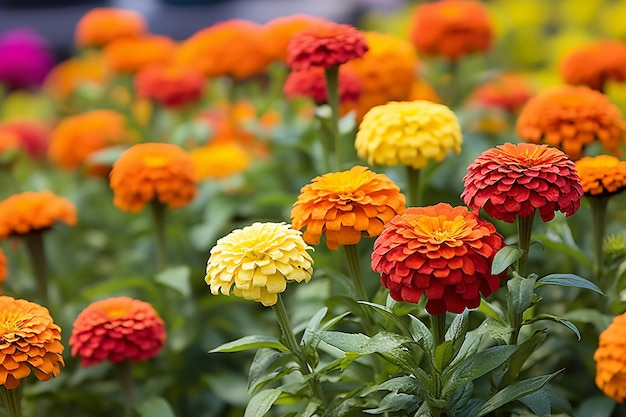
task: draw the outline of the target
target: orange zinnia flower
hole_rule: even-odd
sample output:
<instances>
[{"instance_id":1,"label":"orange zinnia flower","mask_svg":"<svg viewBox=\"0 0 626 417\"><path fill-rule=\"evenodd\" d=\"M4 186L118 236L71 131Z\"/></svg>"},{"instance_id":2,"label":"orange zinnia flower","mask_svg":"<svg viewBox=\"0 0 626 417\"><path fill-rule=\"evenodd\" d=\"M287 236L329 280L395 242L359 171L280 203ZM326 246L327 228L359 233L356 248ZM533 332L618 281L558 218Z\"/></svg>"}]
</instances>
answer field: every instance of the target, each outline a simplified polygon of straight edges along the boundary
<instances>
[{"instance_id":1,"label":"orange zinnia flower","mask_svg":"<svg viewBox=\"0 0 626 417\"><path fill-rule=\"evenodd\" d=\"M134 82L135 89L139 97L153 100L166 107L173 108L178 108L186 105L195 103L201 98L205 84L205 80L201 72L190 66L174 65L163 66L159 65L143 68L136 76Z\"/></svg>"},{"instance_id":2,"label":"orange zinnia flower","mask_svg":"<svg viewBox=\"0 0 626 417\"><path fill-rule=\"evenodd\" d=\"M276 17L262 26L262 39L266 54L272 60L276 60L286 62L287 58L287 47L293 35L303 30L328 22L328 20L303 14L297 14L293 15Z\"/></svg>"},{"instance_id":3,"label":"orange zinnia flower","mask_svg":"<svg viewBox=\"0 0 626 417\"><path fill-rule=\"evenodd\" d=\"M49 311L41 305L21 299L17 299L7 296L0 296L0 384L9 389L17 389L22 379L30 375L32 370L39 381L48 381L51 377L60 375L60 367L65 364L62 355L64 348L61 342L60 327L54 323Z\"/></svg>"},{"instance_id":4,"label":"orange zinnia flower","mask_svg":"<svg viewBox=\"0 0 626 417\"><path fill-rule=\"evenodd\" d=\"M455 60L469 54L486 51L490 48L492 41L492 26L485 6L480 1L464 0L445 0L420 4L415 10L412 19L410 33L410 39L415 45L419 52L429 55L443 56L451 60Z\"/></svg>"},{"instance_id":5,"label":"orange zinnia flower","mask_svg":"<svg viewBox=\"0 0 626 417\"><path fill-rule=\"evenodd\" d=\"M157 356L164 345L166 334L163 320L149 303L128 297L116 297L94 302L85 308L76 318L69 341L72 356L80 356L82 366L86 367L107 360L113 363L128 359L134 362L147 360Z\"/></svg>"},{"instance_id":6,"label":"orange zinnia flower","mask_svg":"<svg viewBox=\"0 0 626 417\"><path fill-rule=\"evenodd\" d=\"M404 212L406 201L398 186L384 174L378 174L362 166L356 166L347 171L326 174L313 179L311 183L302 187L300 194L291 211L291 218L294 229L299 230L306 228L303 235L305 242L316 245L320 243L321 236L325 234L327 247L335 251L341 245L357 244L362 236L371 237L378 236L383 229L383 225L397 214Z\"/></svg>"},{"instance_id":7,"label":"orange zinnia flower","mask_svg":"<svg viewBox=\"0 0 626 417\"><path fill-rule=\"evenodd\" d=\"M500 74L493 79L475 89L470 97L470 101L484 107L498 107L512 114L516 113L534 94L532 89L526 78L517 74Z\"/></svg>"},{"instance_id":8,"label":"orange zinnia flower","mask_svg":"<svg viewBox=\"0 0 626 417\"><path fill-rule=\"evenodd\" d=\"M144 34L147 30L147 25L142 15L135 11L112 8L95 8L90 10L81 17L76 27L75 34L75 42L80 47L101 47L116 39L134 37Z\"/></svg>"},{"instance_id":9,"label":"orange zinnia flower","mask_svg":"<svg viewBox=\"0 0 626 417\"><path fill-rule=\"evenodd\" d=\"M324 69L320 67L312 67L306 70L294 71L290 73L284 85L283 90L285 94L288 98L301 97L311 97L318 105L327 103L327 93ZM339 72L339 98L341 103L354 102L359 98L362 88L361 78L352 70L345 66L341 66Z\"/></svg>"},{"instance_id":10,"label":"orange zinnia flower","mask_svg":"<svg viewBox=\"0 0 626 417\"><path fill-rule=\"evenodd\" d=\"M380 236L376 239L372 256L372 269L381 274L381 282L384 287L389 288L391 297L398 301L417 303L424 293L427 299L426 309L431 314L460 313L466 308L477 308L480 303L480 294L487 297L499 288L501 280L506 279L507 271L497 275L491 275L491 266L496 252L504 246L503 238L496 230L495 226L464 207L453 207L445 203L440 203L434 206L410 208L386 224Z\"/></svg>"},{"instance_id":11,"label":"orange zinnia flower","mask_svg":"<svg viewBox=\"0 0 626 417\"><path fill-rule=\"evenodd\" d=\"M208 77L230 76L239 79L245 79L263 73L269 63L269 58L266 54L262 40L262 26L254 22L241 19L234 19L228 21L215 24L196 33L180 45L177 57L177 62L194 67Z\"/></svg>"},{"instance_id":12,"label":"orange zinnia flower","mask_svg":"<svg viewBox=\"0 0 626 417\"><path fill-rule=\"evenodd\" d=\"M86 163L89 156L93 153L107 147L125 142L125 120L122 115L112 110L101 109L63 118L52 132L49 150L49 155L52 160L61 167L67 169L74 169Z\"/></svg>"},{"instance_id":13,"label":"orange zinnia flower","mask_svg":"<svg viewBox=\"0 0 626 417\"><path fill-rule=\"evenodd\" d=\"M573 51L565 56L560 66L560 74L567 83L574 84L580 84L588 86L593 89L601 91L604 89L605 83L609 80L620 82L626 81L626 45L618 41L597 41Z\"/></svg>"},{"instance_id":14,"label":"orange zinnia flower","mask_svg":"<svg viewBox=\"0 0 626 417\"><path fill-rule=\"evenodd\" d=\"M600 334L599 339L599 345L594 354L594 359L596 363L596 374L595 381L597 386L609 397L617 402L622 403L626 397L626 312L613 319L609 327Z\"/></svg>"},{"instance_id":15,"label":"orange zinnia flower","mask_svg":"<svg viewBox=\"0 0 626 417\"><path fill-rule=\"evenodd\" d=\"M591 196L599 196L618 193L626 189L626 163L613 156L607 155L599 155L594 157L585 157L575 162L576 169L580 178L584 193Z\"/></svg>"},{"instance_id":16,"label":"orange zinnia flower","mask_svg":"<svg viewBox=\"0 0 626 417\"><path fill-rule=\"evenodd\" d=\"M311 67L321 67L326 68L344 63L364 55L368 49L366 38L360 30L347 24L339 24L328 21L299 32L292 37L288 45L287 52L288 56L287 63L294 70L305 70Z\"/></svg>"},{"instance_id":17,"label":"orange zinnia flower","mask_svg":"<svg viewBox=\"0 0 626 417\"><path fill-rule=\"evenodd\" d=\"M49 71L43 85L44 89L52 95L57 101L65 101L81 87L88 86L97 88L101 86L105 83L107 75L105 68L102 53L84 53L79 56L70 58L59 63Z\"/></svg>"},{"instance_id":18,"label":"orange zinnia flower","mask_svg":"<svg viewBox=\"0 0 626 417\"><path fill-rule=\"evenodd\" d=\"M489 216L512 224L517 216L524 218L533 215L536 209L545 223L554 218L554 212L558 210L568 216L573 214L578 210L583 190L573 161L564 153L557 149L546 146L524 143L518 144L507 143L487 150L477 157L468 168L468 172L463 179L465 188L460 198L474 211L484 208Z\"/></svg>"},{"instance_id":19,"label":"orange zinnia flower","mask_svg":"<svg viewBox=\"0 0 626 417\"><path fill-rule=\"evenodd\" d=\"M225 142L211 142L206 146L194 149L189 152L197 174L198 180L213 179L223 179L245 171L249 166L251 162L251 156L240 144Z\"/></svg>"},{"instance_id":20,"label":"orange zinnia flower","mask_svg":"<svg viewBox=\"0 0 626 417\"><path fill-rule=\"evenodd\" d=\"M521 112L517 121L516 130L518 136L528 142L539 143L543 142L561 149L575 160L582 158L585 147L598 139L605 149L619 156L621 152L620 147L626 138L626 123L622 120L620 110L603 94L584 86L570 86L566 85L551 88L540 93L526 103Z\"/></svg>"},{"instance_id":21,"label":"orange zinnia flower","mask_svg":"<svg viewBox=\"0 0 626 417\"><path fill-rule=\"evenodd\" d=\"M157 35L145 35L140 37L120 39L112 42L107 45L104 50L104 59L110 69L117 73L128 73L133 74L148 66L158 64L165 64L171 62L175 56L176 48L175 42L169 37Z\"/></svg>"},{"instance_id":22,"label":"orange zinnia flower","mask_svg":"<svg viewBox=\"0 0 626 417\"><path fill-rule=\"evenodd\" d=\"M16 194L0 202L0 239L5 239L10 236L26 234L35 231L45 230L51 227L58 222L63 222L71 226L75 225L77 221L76 209L73 203L66 199L56 195L49 191L48 190L37 192L32 191Z\"/></svg>"},{"instance_id":23,"label":"orange zinnia flower","mask_svg":"<svg viewBox=\"0 0 626 417\"><path fill-rule=\"evenodd\" d=\"M145 143L133 145L125 151L113 165L110 175L110 185L114 193L114 204L122 210L133 212L139 211L149 202L156 199L172 208L179 208L188 204L197 195L196 176L192 160L188 153L181 148L173 144L161 143Z\"/></svg>"}]
</instances>

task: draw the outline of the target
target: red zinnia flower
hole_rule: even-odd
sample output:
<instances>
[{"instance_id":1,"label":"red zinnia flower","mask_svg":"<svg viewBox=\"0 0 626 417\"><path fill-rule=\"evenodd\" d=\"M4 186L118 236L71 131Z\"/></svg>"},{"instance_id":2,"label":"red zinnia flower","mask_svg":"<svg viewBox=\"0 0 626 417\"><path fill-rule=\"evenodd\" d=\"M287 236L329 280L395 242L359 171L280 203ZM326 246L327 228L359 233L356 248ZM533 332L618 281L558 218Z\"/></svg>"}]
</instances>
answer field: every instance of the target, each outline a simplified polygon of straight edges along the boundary
<instances>
[{"instance_id":1,"label":"red zinnia flower","mask_svg":"<svg viewBox=\"0 0 626 417\"><path fill-rule=\"evenodd\" d=\"M548 146L524 143L518 144L507 143L484 151L468 168L468 172L463 179L465 188L460 198L475 212L482 208L492 217L510 223L514 222L516 217L529 217L538 209L543 221L548 221L554 218L554 213L557 209L569 216L578 210L583 190L573 161L562 151Z\"/></svg>"},{"instance_id":2,"label":"red zinnia flower","mask_svg":"<svg viewBox=\"0 0 626 417\"><path fill-rule=\"evenodd\" d=\"M355 58L362 57L368 49L367 42L363 33L358 29L349 25L330 22L299 32L294 35L288 45L287 54L288 52L287 63L293 70L304 70L314 66L326 68L344 63Z\"/></svg>"},{"instance_id":3,"label":"red zinnia flower","mask_svg":"<svg viewBox=\"0 0 626 417\"><path fill-rule=\"evenodd\" d=\"M262 40L266 55L273 60L278 60L284 62L287 60L287 47L293 35L303 30L320 24L328 21L322 18L301 14L286 16L280 16L266 23L262 28Z\"/></svg>"},{"instance_id":4,"label":"red zinnia flower","mask_svg":"<svg viewBox=\"0 0 626 417\"><path fill-rule=\"evenodd\" d=\"M491 265L496 252L504 246L503 238L496 230L495 226L464 207L453 207L445 203L440 203L434 206L411 208L386 223L380 236L376 239L372 256L372 269L381 274L381 282L384 287L389 288L391 297L398 301L417 303L424 292L428 300L425 308L431 314L443 314L447 311L460 314L465 308L476 308L480 303L480 294L488 296L499 288L501 280L506 279L506 270L498 275L491 275Z\"/></svg>"},{"instance_id":5,"label":"red zinnia flower","mask_svg":"<svg viewBox=\"0 0 626 417\"><path fill-rule=\"evenodd\" d=\"M324 69L320 67L312 67L306 70L294 71L290 73L284 85L283 90L288 99L299 96L307 97L311 97L318 105L327 103L327 95ZM340 102L353 102L359 99L362 88L362 84L359 76L349 68L342 66L339 72L339 92Z\"/></svg>"},{"instance_id":6,"label":"red zinnia flower","mask_svg":"<svg viewBox=\"0 0 626 417\"><path fill-rule=\"evenodd\" d=\"M117 297L103 300L92 303L79 314L75 320L69 341L72 356L81 356L81 365L85 367L107 360L111 362L120 362L128 358L133 362L150 359L157 356L164 343L166 336L163 320L149 303L127 297Z\"/></svg>"},{"instance_id":7,"label":"red zinnia flower","mask_svg":"<svg viewBox=\"0 0 626 417\"><path fill-rule=\"evenodd\" d=\"M164 106L171 108L177 108L189 104L197 102L201 97L205 83L205 80L201 72L191 66L177 65L155 65L143 69L136 75L134 85L137 92L138 96L145 98L154 100Z\"/></svg>"}]
</instances>

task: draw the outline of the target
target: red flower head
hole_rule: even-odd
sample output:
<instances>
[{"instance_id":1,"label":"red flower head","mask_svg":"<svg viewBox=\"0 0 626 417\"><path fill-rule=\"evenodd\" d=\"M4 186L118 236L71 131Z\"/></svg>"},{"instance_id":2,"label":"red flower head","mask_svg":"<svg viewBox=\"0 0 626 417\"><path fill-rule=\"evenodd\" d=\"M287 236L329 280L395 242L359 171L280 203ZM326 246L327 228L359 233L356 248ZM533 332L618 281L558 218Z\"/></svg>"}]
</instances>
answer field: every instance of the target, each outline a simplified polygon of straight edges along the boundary
<instances>
[{"instance_id":1,"label":"red flower head","mask_svg":"<svg viewBox=\"0 0 626 417\"><path fill-rule=\"evenodd\" d=\"M474 90L471 96L470 101L481 106L488 107L496 107L501 108L512 114L516 113L534 94L533 89L527 79L522 75L510 73L511 74L502 74L483 84Z\"/></svg>"},{"instance_id":2,"label":"red flower head","mask_svg":"<svg viewBox=\"0 0 626 417\"><path fill-rule=\"evenodd\" d=\"M562 151L548 146L524 143L518 144L507 143L484 151L468 168L468 172L463 179L465 187L461 197L465 204L475 211L483 207L489 216L510 223L514 222L516 217L529 217L538 209L543 222L554 219L554 212L558 210L569 216L578 210L583 190L573 161Z\"/></svg>"},{"instance_id":3,"label":"red flower head","mask_svg":"<svg viewBox=\"0 0 626 417\"><path fill-rule=\"evenodd\" d=\"M287 16L280 16L266 23L262 28L262 40L266 55L271 59L285 62L287 59L287 47L293 35L305 29L324 23L329 21L322 18L301 14Z\"/></svg>"},{"instance_id":4,"label":"red flower head","mask_svg":"<svg viewBox=\"0 0 626 417\"><path fill-rule=\"evenodd\" d=\"M572 84L579 84L586 85L593 89L603 91L606 81L611 80L618 82L622 82L626 81L626 45L619 41L597 41L575 50L568 54L561 63L559 70L561 75L566 82Z\"/></svg>"},{"instance_id":5,"label":"red flower head","mask_svg":"<svg viewBox=\"0 0 626 417\"><path fill-rule=\"evenodd\" d=\"M177 108L189 104L196 103L201 97L205 83L205 79L201 72L191 66L177 65L157 65L146 67L137 74L134 81L134 86L138 96L153 100L162 105L169 108Z\"/></svg>"},{"instance_id":6,"label":"red flower head","mask_svg":"<svg viewBox=\"0 0 626 417\"><path fill-rule=\"evenodd\" d=\"M311 97L318 105L327 103L327 97L325 77L323 68L319 67L312 67L306 70L291 72L288 77L283 88L285 95L289 98L300 96L305 97ZM360 77L352 70L342 65L339 72L339 89L340 103L353 102L359 99L362 88L362 83Z\"/></svg>"},{"instance_id":7,"label":"red flower head","mask_svg":"<svg viewBox=\"0 0 626 417\"><path fill-rule=\"evenodd\" d=\"M328 22L300 32L294 35L288 45L287 54L287 63L294 70L304 70L316 66L326 68L344 63L356 58L362 57L368 49L367 42L363 33L353 26Z\"/></svg>"},{"instance_id":8,"label":"red flower head","mask_svg":"<svg viewBox=\"0 0 626 417\"><path fill-rule=\"evenodd\" d=\"M129 359L133 362L146 360L157 356L164 343L166 336L163 320L149 303L127 297L117 297L94 302L82 311L75 320L69 341L72 356L81 356L81 365L85 367L107 360L114 363Z\"/></svg>"},{"instance_id":9,"label":"red flower head","mask_svg":"<svg viewBox=\"0 0 626 417\"><path fill-rule=\"evenodd\" d=\"M453 207L445 203L440 203L434 206L411 208L407 209L404 214L398 215L385 225L382 232L375 242L371 265L373 270L381 274L381 282L384 287L389 288L391 297L398 301L417 303L424 292L428 300L425 308L431 314L443 314L447 311L460 314L465 308L476 308L480 303L480 294L487 297L499 288L501 280L506 279L506 270L497 276L490 273L493 259L497 251L504 246L503 238L496 230L495 226L464 207Z\"/></svg>"}]
</instances>

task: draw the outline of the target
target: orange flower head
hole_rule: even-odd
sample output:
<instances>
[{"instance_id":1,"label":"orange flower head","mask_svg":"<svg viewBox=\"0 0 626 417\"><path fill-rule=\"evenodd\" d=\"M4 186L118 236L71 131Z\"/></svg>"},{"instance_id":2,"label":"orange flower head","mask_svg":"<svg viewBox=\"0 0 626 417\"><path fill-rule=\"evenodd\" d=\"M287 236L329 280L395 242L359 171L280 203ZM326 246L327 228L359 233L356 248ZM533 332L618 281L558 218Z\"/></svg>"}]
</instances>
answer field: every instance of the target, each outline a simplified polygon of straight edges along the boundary
<instances>
[{"instance_id":1,"label":"orange flower head","mask_svg":"<svg viewBox=\"0 0 626 417\"><path fill-rule=\"evenodd\" d=\"M139 97L153 100L163 106L170 108L178 108L198 102L202 95L205 84L204 76L196 69L190 66L173 64L166 66L158 65L147 67L140 71L136 76L134 82L135 89Z\"/></svg>"},{"instance_id":2,"label":"orange flower head","mask_svg":"<svg viewBox=\"0 0 626 417\"><path fill-rule=\"evenodd\" d=\"M283 62L287 62L287 48L292 36L303 30L312 28L318 25L328 23L328 20L321 18L303 14L295 14L288 16L280 16L273 19L263 25L262 39L266 54L271 60L275 60Z\"/></svg>"},{"instance_id":3,"label":"orange flower head","mask_svg":"<svg viewBox=\"0 0 626 417\"><path fill-rule=\"evenodd\" d=\"M163 321L151 304L140 300L123 296L96 301L87 306L76 318L69 341L72 356L79 356L83 367L98 364L105 360L114 363L128 359L133 362L143 361L156 357L164 345L166 337L166 332Z\"/></svg>"},{"instance_id":4,"label":"orange flower head","mask_svg":"<svg viewBox=\"0 0 626 417\"><path fill-rule=\"evenodd\" d=\"M335 173L329 173L315 178L301 189L300 194L291 211L293 229L299 230L306 228L303 235L305 242L315 245L320 243L321 236L325 234L327 247L334 251L341 245L356 245L362 237L377 237L383 229L383 225L396 215L404 212L406 200L397 185L385 175L376 173L363 166L355 166L349 170Z\"/></svg>"},{"instance_id":5,"label":"orange flower head","mask_svg":"<svg viewBox=\"0 0 626 417\"><path fill-rule=\"evenodd\" d=\"M225 22L221 22L201 30L182 43L177 54L176 61L185 65L192 66L208 77L232 76L236 79L246 79L263 73L266 69L270 59L266 53L262 38L262 29L261 25L251 21L240 19L234 19Z\"/></svg>"},{"instance_id":6,"label":"orange flower head","mask_svg":"<svg viewBox=\"0 0 626 417\"><path fill-rule=\"evenodd\" d=\"M5 154L9 152L19 150L21 142L19 135L15 132L11 130L5 129L0 129L0 154Z\"/></svg>"},{"instance_id":7,"label":"orange flower head","mask_svg":"<svg viewBox=\"0 0 626 417\"><path fill-rule=\"evenodd\" d=\"M134 145L122 153L114 164L110 174L110 185L114 193L114 204L122 210L133 212L139 211L149 202L155 199L173 209L182 207L188 204L197 195L196 176L191 156L181 148L173 144L161 143L143 143Z\"/></svg>"},{"instance_id":8,"label":"orange flower head","mask_svg":"<svg viewBox=\"0 0 626 417\"><path fill-rule=\"evenodd\" d=\"M582 84L596 90L602 91L605 87L605 83L609 80L620 82L626 81L626 45L619 41L607 40L609 41L597 41L582 47L573 51L564 57L559 67L560 73L564 80L570 84Z\"/></svg>"},{"instance_id":9,"label":"orange flower head","mask_svg":"<svg viewBox=\"0 0 626 417\"><path fill-rule=\"evenodd\" d=\"M624 191L626 188L626 162L610 155L600 155L592 157L585 157L575 162L576 169L581 180L581 184L585 195L590 196L602 196L614 194Z\"/></svg>"},{"instance_id":10,"label":"orange flower head","mask_svg":"<svg viewBox=\"0 0 626 417\"><path fill-rule=\"evenodd\" d=\"M486 297L499 289L501 280L506 279L507 271L497 275L490 274L494 256L504 245L503 237L497 232L495 226L462 206L453 207L446 203L440 203L434 206L409 208L402 214L395 217L385 225L381 234L375 241L371 265L374 271L380 273L382 285L390 290L391 297L398 301L417 303L424 293L427 299L426 309L431 314L460 313L466 308L478 308L481 294Z\"/></svg>"},{"instance_id":11,"label":"orange flower head","mask_svg":"<svg viewBox=\"0 0 626 417\"><path fill-rule=\"evenodd\" d=\"M287 48L287 63L294 70L303 70L313 67L321 67L326 68L345 63L353 59L361 57L367 52L368 46L365 36L360 30L350 25L333 23L329 21L299 32L292 37Z\"/></svg>"},{"instance_id":12,"label":"orange flower head","mask_svg":"<svg viewBox=\"0 0 626 417\"><path fill-rule=\"evenodd\" d=\"M60 327L54 323L49 311L41 305L21 299L17 299L7 296L0 296L0 384L8 389L17 389L22 379L30 375L31 369L39 381L47 381L60 374L60 367L65 364L62 355L64 347L61 341Z\"/></svg>"},{"instance_id":13,"label":"orange flower head","mask_svg":"<svg viewBox=\"0 0 626 417\"><path fill-rule=\"evenodd\" d=\"M108 75L104 63L103 57L101 53L89 53L67 59L59 63L49 71L45 79L43 86L46 92L50 93L55 100L62 102L71 97L80 87L88 85L93 87L96 86L103 86Z\"/></svg>"},{"instance_id":14,"label":"orange flower head","mask_svg":"<svg viewBox=\"0 0 626 417\"><path fill-rule=\"evenodd\" d=\"M237 143L225 142L211 142L206 146L194 149L189 152L197 174L198 180L215 179L224 179L245 171L249 166L251 162L251 157L250 153Z\"/></svg>"},{"instance_id":15,"label":"orange flower head","mask_svg":"<svg viewBox=\"0 0 626 417\"><path fill-rule=\"evenodd\" d=\"M84 113L66 117L52 130L49 151L49 158L64 169L74 169L86 164L89 156L93 153L108 147L126 142L126 126L124 116L113 110L102 109L88 111Z\"/></svg>"},{"instance_id":16,"label":"orange flower head","mask_svg":"<svg viewBox=\"0 0 626 417\"><path fill-rule=\"evenodd\" d=\"M596 373L595 382L598 387L605 395L622 404L626 395L626 313L614 317L608 328L601 333L599 337L599 345L593 356L596 363Z\"/></svg>"},{"instance_id":17,"label":"orange flower head","mask_svg":"<svg viewBox=\"0 0 626 417\"><path fill-rule=\"evenodd\" d=\"M104 49L104 58L106 63L111 70L116 73L121 73L134 74L151 65L162 64L167 64L173 60L176 52L176 44L171 38L159 35L145 35L134 38L126 38L117 40L108 44Z\"/></svg>"},{"instance_id":18,"label":"orange flower head","mask_svg":"<svg viewBox=\"0 0 626 417\"><path fill-rule=\"evenodd\" d=\"M461 195L461 200L476 213L482 207L490 217L510 223L515 221L516 216L524 218L533 215L537 209L543 221L553 220L555 211L561 211L567 216L574 214L578 210L583 190L573 161L562 151L548 146L524 143L518 144L507 143L487 150L478 156L468 168L468 172L463 179L465 188Z\"/></svg>"},{"instance_id":19,"label":"orange flower head","mask_svg":"<svg viewBox=\"0 0 626 417\"><path fill-rule=\"evenodd\" d=\"M76 209L73 203L66 199L56 195L49 191L45 190L39 192L29 191L13 195L0 202L0 239L4 239L14 235L22 235L51 228L56 222L62 222L73 227L77 222L77 218Z\"/></svg>"},{"instance_id":20,"label":"orange flower head","mask_svg":"<svg viewBox=\"0 0 626 417\"><path fill-rule=\"evenodd\" d=\"M511 114L516 114L534 94L533 90L526 78L520 75L519 74L502 74L475 89L470 97L470 101L483 107L496 107L504 110Z\"/></svg>"},{"instance_id":21,"label":"orange flower head","mask_svg":"<svg viewBox=\"0 0 626 417\"><path fill-rule=\"evenodd\" d=\"M147 25L142 15L135 11L115 8L93 8L83 15L80 19L76 27L74 36L76 45L80 47L101 47L115 40L122 38L129 38L139 36L147 32Z\"/></svg>"},{"instance_id":22,"label":"orange flower head","mask_svg":"<svg viewBox=\"0 0 626 417\"><path fill-rule=\"evenodd\" d=\"M396 36L374 32L365 32L365 36L369 49L362 57L348 62L346 66L358 74L362 83L362 90L355 107L358 121L373 107L385 104L391 101L406 101L411 99L412 88L417 79L418 66L419 62L415 49L410 42Z\"/></svg>"},{"instance_id":23,"label":"orange flower head","mask_svg":"<svg viewBox=\"0 0 626 417\"><path fill-rule=\"evenodd\" d=\"M49 143L50 128L47 123L33 119L25 119L21 120L11 120L0 123L0 131L5 132L11 132L15 134L19 137L20 149L24 150L30 157L37 159L44 157L46 155Z\"/></svg>"},{"instance_id":24,"label":"orange flower head","mask_svg":"<svg viewBox=\"0 0 626 417\"><path fill-rule=\"evenodd\" d=\"M434 103L442 104L442 101L434 87L422 79L417 79L412 83L411 90L409 97L407 101L415 101L417 100L430 101Z\"/></svg>"},{"instance_id":25,"label":"orange flower head","mask_svg":"<svg viewBox=\"0 0 626 417\"><path fill-rule=\"evenodd\" d=\"M295 71L290 73L283 87L283 91L288 98L301 97L311 97L318 105L327 103L327 97L325 76L324 69L320 67L311 67L307 70ZM359 98L362 88L361 79L354 71L347 67L341 66L339 70L339 98L341 103L354 102Z\"/></svg>"},{"instance_id":26,"label":"orange flower head","mask_svg":"<svg viewBox=\"0 0 626 417\"><path fill-rule=\"evenodd\" d=\"M586 147L598 139L605 149L619 156L621 152L620 146L626 138L626 123L622 120L620 110L603 94L584 86L575 86L563 85L546 90L538 94L526 103L517 119L516 132L519 137L528 142L543 143L559 148L569 155L572 159L576 160L581 158Z\"/></svg>"}]
</instances>

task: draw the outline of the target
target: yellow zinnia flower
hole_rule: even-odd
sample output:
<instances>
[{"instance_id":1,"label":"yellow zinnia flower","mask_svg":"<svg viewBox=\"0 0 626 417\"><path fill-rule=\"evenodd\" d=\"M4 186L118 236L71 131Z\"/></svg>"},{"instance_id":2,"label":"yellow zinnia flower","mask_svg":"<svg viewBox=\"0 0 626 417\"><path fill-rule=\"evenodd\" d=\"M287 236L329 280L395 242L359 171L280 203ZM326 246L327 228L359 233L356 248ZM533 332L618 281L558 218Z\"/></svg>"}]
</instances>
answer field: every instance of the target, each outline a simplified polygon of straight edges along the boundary
<instances>
[{"instance_id":1,"label":"yellow zinnia flower","mask_svg":"<svg viewBox=\"0 0 626 417\"><path fill-rule=\"evenodd\" d=\"M249 226L235 230L226 236L218 240L216 245L211 250L211 254L207 264L205 280L214 296L218 294L230 295L232 291L236 296L260 302L265 306L273 306L277 301L277 295L285 291L287 281L308 282L311 278L313 261L307 250L311 249L301 237L301 232L293 229L285 223L263 223L257 222Z\"/></svg>"},{"instance_id":2,"label":"yellow zinnia flower","mask_svg":"<svg viewBox=\"0 0 626 417\"><path fill-rule=\"evenodd\" d=\"M457 117L447 106L423 100L417 100L408 102L390 102L386 104L374 107L364 116L356 136L355 146L359 157L365 160L371 165L381 165L394 166L399 164L418 169L424 168L431 159L441 162L450 151L460 154L462 139L461 129Z\"/></svg>"}]
</instances>

